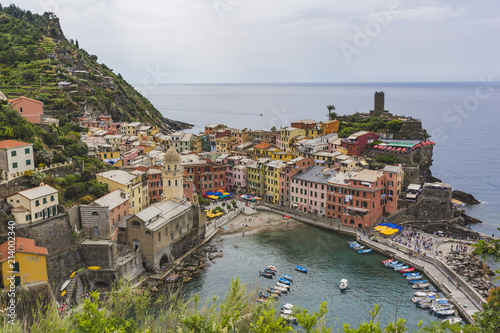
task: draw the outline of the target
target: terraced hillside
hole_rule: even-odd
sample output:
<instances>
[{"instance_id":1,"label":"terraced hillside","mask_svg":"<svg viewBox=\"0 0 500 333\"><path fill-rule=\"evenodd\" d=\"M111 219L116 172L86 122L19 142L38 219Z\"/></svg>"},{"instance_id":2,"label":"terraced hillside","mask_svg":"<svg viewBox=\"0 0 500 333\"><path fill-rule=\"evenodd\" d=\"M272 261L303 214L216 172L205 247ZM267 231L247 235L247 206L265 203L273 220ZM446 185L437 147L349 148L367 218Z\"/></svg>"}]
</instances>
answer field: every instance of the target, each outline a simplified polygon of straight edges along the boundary
<instances>
[{"instance_id":1,"label":"terraced hillside","mask_svg":"<svg viewBox=\"0 0 500 333\"><path fill-rule=\"evenodd\" d=\"M58 18L51 13L37 14L22 10L13 5L4 8L0 7L0 89L9 99L23 95L44 102L46 114L65 120L78 117L83 110L112 115L114 121L143 121L155 124L165 130L189 128L188 124L164 118L157 109L118 74L104 64L98 64L96 55L91 55L78 47L78 42L66 39L61 29Z\"/></svg>"}]
</instances>

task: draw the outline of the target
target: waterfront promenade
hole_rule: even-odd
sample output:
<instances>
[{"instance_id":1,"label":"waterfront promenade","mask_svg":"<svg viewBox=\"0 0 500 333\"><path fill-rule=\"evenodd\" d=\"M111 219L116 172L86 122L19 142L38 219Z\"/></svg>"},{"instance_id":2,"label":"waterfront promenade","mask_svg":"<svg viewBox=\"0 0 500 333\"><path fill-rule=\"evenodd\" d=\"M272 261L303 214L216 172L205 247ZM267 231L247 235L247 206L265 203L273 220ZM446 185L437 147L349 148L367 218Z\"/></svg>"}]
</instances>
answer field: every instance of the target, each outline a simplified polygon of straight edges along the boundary
<instances>
[{"instance_id":1,"label":"waterfront promenade","mask_svg":"<svg viewBox=\"0 0 500 333\"><path fill-rule=\"evenodd\" d=\"M277 212L282 212L301 222L327 230L353 236L360 242L376 251L388 256L407 263L422 271L433 284L442 291L445 296L455 305L457 309L467 322L472 323L473 321L472 316L475 312L482 311L481 304L486 301L482 296L463 279L442 261L440 257L430 254L425 256L421 255L415 255L415 251L399 243L392 242L388 239L369 237L355 228L343 225L337 220L319 217L310 215L279 206L264 203L255 207L256 209L261 210ZM436 247L445 248L441 246L446 240L442 239L437 242Z\"/></svg>"}]
</instances>

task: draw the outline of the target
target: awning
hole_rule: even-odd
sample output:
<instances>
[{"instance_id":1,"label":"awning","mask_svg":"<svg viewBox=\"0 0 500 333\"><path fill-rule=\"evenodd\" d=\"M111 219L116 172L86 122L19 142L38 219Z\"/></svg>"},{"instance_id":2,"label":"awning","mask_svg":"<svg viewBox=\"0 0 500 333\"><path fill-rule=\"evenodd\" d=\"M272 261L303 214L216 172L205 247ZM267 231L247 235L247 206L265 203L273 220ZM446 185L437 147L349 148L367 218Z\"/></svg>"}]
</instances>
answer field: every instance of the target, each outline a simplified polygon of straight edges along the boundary
<instances>
[{"instance_id":1,"label":"awning","mask_svg":"<svg viewBox=\"0 0 500 333\"><path fill-rule=\"evenodd\" d=\"M408 193L406 196L407 199L415 199L417 198L417 194Z\"/></svg>"},{"instance_id":2,"label":"awning","mask_svg":"<svg viewBox=\"0 0 500 333\"><path fill-rule=\"evenodd\" d=\"M346 209L350 210L349 209L354 211L363 212L368 212L368 209L359 208L353 207L349 207Z\"/></svg>"}]
</instances>

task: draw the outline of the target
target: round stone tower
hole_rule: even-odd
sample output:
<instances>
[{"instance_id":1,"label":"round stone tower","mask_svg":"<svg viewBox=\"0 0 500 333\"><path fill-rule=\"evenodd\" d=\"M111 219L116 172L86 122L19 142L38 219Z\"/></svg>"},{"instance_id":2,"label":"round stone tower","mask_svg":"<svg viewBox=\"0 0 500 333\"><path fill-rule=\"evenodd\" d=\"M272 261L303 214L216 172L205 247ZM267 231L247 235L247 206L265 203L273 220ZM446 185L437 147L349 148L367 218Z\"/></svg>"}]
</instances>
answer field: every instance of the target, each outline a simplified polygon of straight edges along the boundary
<instances>
[{"instance_id":1,"label":"round stone tower","mask_svg":"<svg viewBox=\"0 0 500 333\"><path fill-rule=\"evenodd\" d=\"M182 162L180 157L178 153L174 148L170 148L166 153L163 162L162 178L163 180L163 190L162 201L169 200L173 198L182 199L184 198L183 189L183 171Z\"/></svg>"}]
</instances>

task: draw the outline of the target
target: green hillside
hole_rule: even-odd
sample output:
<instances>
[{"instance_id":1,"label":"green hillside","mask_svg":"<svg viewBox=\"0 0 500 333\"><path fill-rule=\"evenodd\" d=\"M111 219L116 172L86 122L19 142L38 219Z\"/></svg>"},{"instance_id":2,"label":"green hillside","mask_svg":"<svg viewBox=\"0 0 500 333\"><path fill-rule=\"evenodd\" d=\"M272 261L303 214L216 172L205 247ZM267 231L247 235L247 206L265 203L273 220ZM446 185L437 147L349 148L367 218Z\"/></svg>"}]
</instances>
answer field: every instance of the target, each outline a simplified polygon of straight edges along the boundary
<instances>
[{"instance_id":1,"label":"green hillside","mask_svg":"<svg viewBox=\"0 0 500 333\"><path fill-rule=\"evenodd\" d=\"M65 119L78 117L83 110L112 115L114 121L142 121L157 125L163 129L185 129L191 125L164 118L157 109L118 74L104 64L98 64L96 55L91 55L78 47L78 41L67 40L64 36L57 17L53 13L35 14L12 5L5 7L0 6L0 89L9 99L23 95L44 102L46 114ZM68 86L58 87L59 82L69 82Z\"/></svg>"}]
</instances>

